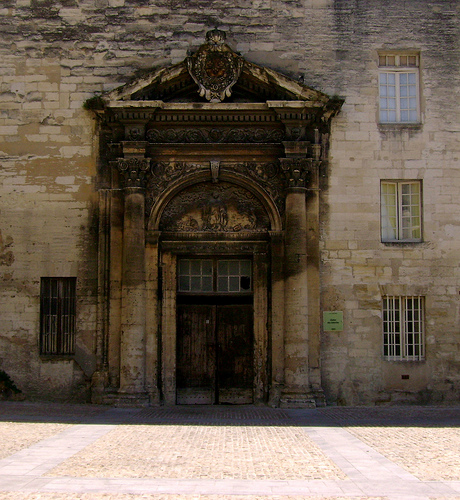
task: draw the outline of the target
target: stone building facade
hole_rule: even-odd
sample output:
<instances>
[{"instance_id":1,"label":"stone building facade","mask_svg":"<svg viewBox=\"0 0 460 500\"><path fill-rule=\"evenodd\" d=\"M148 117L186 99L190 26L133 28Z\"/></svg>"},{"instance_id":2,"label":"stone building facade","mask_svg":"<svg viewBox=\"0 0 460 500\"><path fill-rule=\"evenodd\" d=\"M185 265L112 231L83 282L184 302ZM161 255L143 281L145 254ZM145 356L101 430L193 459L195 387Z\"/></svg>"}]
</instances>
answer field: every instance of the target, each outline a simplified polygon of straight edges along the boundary
<instances>
[{"instance_id":1,"label":"stone building facade","mask_svg":"<svg viewBox=\"0 0 460 500\"><path fill-rule=\"evenodd\" d=\"M338 404L449 403L460 400L459 272L460 106L459 2L446 0L388 2L381 0L243 0L236 2L178 2L174 0L5 0L0 8L0 283L0 366L28 398L118 404L265 404L290 407Z\"/></svg>"}]
</instances>

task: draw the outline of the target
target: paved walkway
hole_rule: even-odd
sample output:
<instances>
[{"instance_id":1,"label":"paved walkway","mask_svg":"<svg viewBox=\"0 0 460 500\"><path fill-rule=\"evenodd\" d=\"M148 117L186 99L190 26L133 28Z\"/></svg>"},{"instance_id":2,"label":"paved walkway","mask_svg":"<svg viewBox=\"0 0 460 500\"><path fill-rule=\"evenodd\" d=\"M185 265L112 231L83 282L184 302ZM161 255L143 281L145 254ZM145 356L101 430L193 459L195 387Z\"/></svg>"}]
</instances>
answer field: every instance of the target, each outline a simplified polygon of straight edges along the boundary
<instances>
[{"instance_id":1,"label":"paved walkway","mask_svg":"<svg viewBox=\"0 0 460 500\"><path fill-rule=\"evenodd\" d=\"M231 500L278 499L460 499L460 408L441 407L326 408L311 410L284 410L250 406L194 407L129 409L70 405L0 402L0 500L47 500L70 499L93 500L182 499Z\"/></svg>"}]
</instances>

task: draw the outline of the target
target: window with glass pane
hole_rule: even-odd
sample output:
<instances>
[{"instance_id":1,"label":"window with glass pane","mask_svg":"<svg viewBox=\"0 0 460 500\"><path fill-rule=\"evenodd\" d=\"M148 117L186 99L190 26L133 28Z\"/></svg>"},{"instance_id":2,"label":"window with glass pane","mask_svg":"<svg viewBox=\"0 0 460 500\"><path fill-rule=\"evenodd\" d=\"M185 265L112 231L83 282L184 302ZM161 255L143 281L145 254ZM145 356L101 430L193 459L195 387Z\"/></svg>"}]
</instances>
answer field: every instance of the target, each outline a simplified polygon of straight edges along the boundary
<instances>
[{"instance_id":1,"label":"window with glass pane","mask_svg":"<svg viewBox=\"0 0 460 500\"><path fill-rule=\"evenodd\" d=\"M218 260L217 285L217 292L245 292L250 291L252 286L251 281L251 260Z\"/></svg>"},{"instance_id":2,"label":"window with glass pane","mask_svg":"<svg viewBox=\"0 0 460 500\"><path fill-rule=\"evenodd\" d=\"M252 288L251 276L252 270L251 261L244 259L224 259L220 260L214 259L180 259L178 265L178 292L203 293L211 293L215 292L226 293L239 293L250 292Z\"/></svg>"},{"instance_id":3,"label":"window with glass pane","mask_svg":"<svg viewBox=\"0 0 460 500\"><path fill-rule=\"evenodd\" d=\"M211 260L207 259L182 259L179 261L178 284L178 290L181 292L212 292L213 288L213 264Z\"/></svg>"},{"instance_id":4,"label":"window with glass pane","mask_svg":"<svg viewBox=\"0 0 460 500\"><path fill-rule=\"evenodd\" d=\"M418 71L419 61L418 55L379 55L379 62L380 69L379 80L379 119L381 123L417 123L419 119Z\"/></svg>"},{"instance_id":5,"label":"window with glass pane","mask_svg":"<svg viewBox=\"0 0 460 500\"><path fill-rule=\"evenodd\" d=\"M417 296L387 296L383 298L383 353L385 358L391 360L401 360L416 361L424 359L424 305L423 297Z\"/></svg>"},{"instance_id":6,"label":"window with glass pane","mask_svg":"<svg viewBox=\"0 0 460 500\"><path fill-rule=\"evenodd\" d=\"M381 181L381 233L382 241L386 242L393 241L411 241L416 242L421 241L422 236L421 229L421 181Z\"/></svg>"},{"instance_id":7,"label":"window with glass pane","mask_svg":"<svg viewBox=\"0 0 460 500\"><path fill-rule=\"evenodd\" d=\"M41 285L40 333L40 353L43 355L65 355L74 354L75 346L76 312L76 278L41 278Z\"/></svg>"}]
</instances>

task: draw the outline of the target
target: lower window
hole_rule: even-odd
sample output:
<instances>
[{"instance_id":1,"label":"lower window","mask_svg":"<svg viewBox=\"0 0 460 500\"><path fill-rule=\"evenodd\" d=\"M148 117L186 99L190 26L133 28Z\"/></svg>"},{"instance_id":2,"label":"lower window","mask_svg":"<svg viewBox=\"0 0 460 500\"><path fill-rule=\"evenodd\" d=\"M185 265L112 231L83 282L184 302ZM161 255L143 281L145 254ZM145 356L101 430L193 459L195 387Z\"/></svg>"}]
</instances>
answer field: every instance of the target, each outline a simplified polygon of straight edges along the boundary
<instances>
[{"instance_id":1,"label":"lower window","mask_svg":"<svg viewBox=\"0 0 460 500\"><path fill-rule=\"evenodd\" d=\"M383 350L384 358L390 360L401 360L416 361L424 359L424 301L422 296L385 296L383 299Z\"/></svg>"},{"instance_id":2,"label":"lower window","mask_svg":"<svg viewBox=\"0 0 460 500\"><path fill-rule=\"evenodd\" d=\"M76 303L76 278L41 278L41 285L40 331L40 354L45 355L69 355L74 354L75 350Z\"/></svg>"}]
</instances>

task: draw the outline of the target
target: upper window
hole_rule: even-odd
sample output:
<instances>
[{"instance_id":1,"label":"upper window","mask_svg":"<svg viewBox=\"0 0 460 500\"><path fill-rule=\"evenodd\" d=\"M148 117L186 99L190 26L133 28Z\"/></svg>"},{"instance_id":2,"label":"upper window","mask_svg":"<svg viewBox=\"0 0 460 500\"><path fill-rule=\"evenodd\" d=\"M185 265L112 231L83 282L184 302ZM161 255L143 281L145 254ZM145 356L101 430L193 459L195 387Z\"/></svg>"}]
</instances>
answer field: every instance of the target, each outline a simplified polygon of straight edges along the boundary
<instances>
[{"instance_id":1,"label":"upper window","mask_svg":"<svg viewBox=\"0 0 460 500\"><path fill-rule=\"evenodd\" d=\"M424 302L423 297L417 296L385 296L383 299L383 350L384 358L390 360L397 360L416 361L424 359Z\"/></svg>"},{"instance_id":2,"label":"upper window","mask_svg":"<svg viewBox=\"0 0 460 500\"><path fill-rule=\"evenodd\" d=\"M419 100L419 54L381 54L379 57L379 119L380 123L418 123L420 120Z\"/></svg>"},{"instance_id":3,"label":"upper window","mask_svg":"<svg viewBox=\"0 0 460 500\"><path fill-rule=\"evenodd\" d=\"M421 181L381 181L381 236L383 242L420 242L422 238L421 223L421 214L422 210L421 199Z\"/></svg>"},{"instance_id":4,"label":"upper window","mask_svg":"<svg viewBox=\"0 0 460 500\"><path fill-rule=\"evenodd\" d=\"M178 264L178 292L205 293L241 293L250 292L252 288L251 277L251 261L246 259L227 259L223 260L205 259L181 259Z\"/></svg>"},{"instance_id":5,"label":"upper window","mask_svg":"<svg viewBox=\"0 0 460 500\"><path fill-rule=\"evenodd\" d=\"M40 354L45 355L67 355L74 354L75 350L76 303L76 278L41 278L41 285L40 335Z\"/></svg>"}]
</instances>

